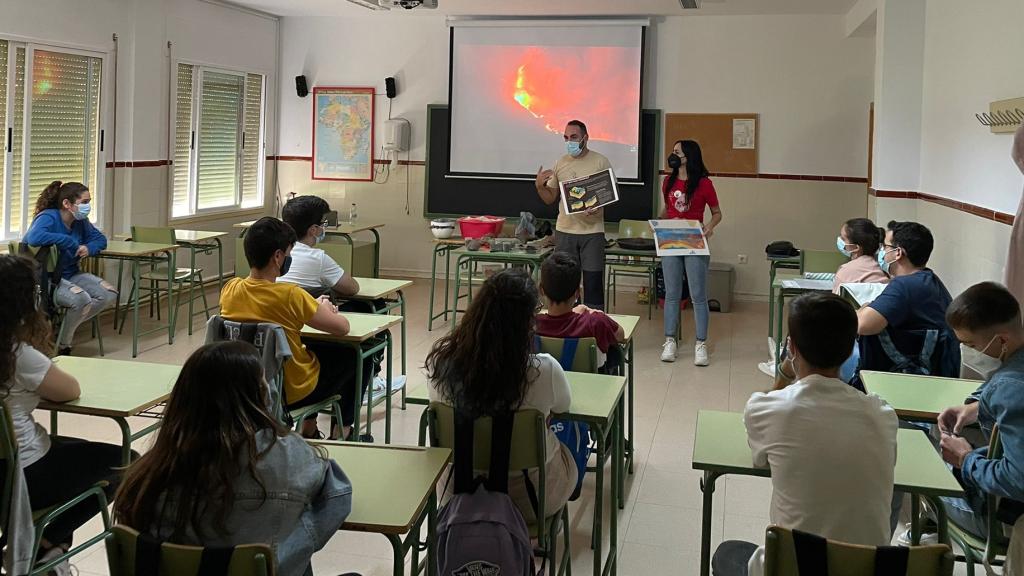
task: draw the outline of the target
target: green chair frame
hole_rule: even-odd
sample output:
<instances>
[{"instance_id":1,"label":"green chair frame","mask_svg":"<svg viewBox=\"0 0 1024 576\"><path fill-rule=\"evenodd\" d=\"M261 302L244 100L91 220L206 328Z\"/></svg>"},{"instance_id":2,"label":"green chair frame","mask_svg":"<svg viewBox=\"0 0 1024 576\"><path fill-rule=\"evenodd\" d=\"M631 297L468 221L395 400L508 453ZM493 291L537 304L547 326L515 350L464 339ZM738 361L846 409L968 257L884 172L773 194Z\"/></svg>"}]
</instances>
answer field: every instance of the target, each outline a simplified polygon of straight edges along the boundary
<instances>
[{"instance_id":1,"label":"green chair frame","mask_svg":"<svg viewBox=\"0 0 1024 576\"><path fill-rule=\"evenodd\" d=\"M999 508L1001 498L991 494L986 495L987 527L988 535L985 540L980 539L969 531L959 526L950 520L948 525L950 538L959 546L963 553L962 557L958 556L956 560L965 562L968 576L975 576L975 564L990 565L1003 565L1003 560L999 557L1005 557L1009 546L1009 539L1004 532L1004 525L998 518L997 512ZM998 459L1003 457L1003 452L998 425L993 428L989 441L988 458Z\"/></svg>"},{"instance_id":2,"label":"green chair frame","mask_svg":"<svg viewBox=\"0 0 1024 576\"><path fill-rule=\"evenodd\" d=\"M140 532L128 527L119 525L114 527L106 538L106 551L110 576L136 576L135 568L136 544ZM272 576L276 574L274 552L268 544L244 544L234 548L226 576ZM204 547L162 543L160 548L159 571L160 576L197 576Z\"/></svg>"},{"instance_id":3,"label":"green chair frame","mask_svg":"<svg viewBox=\"0 0 1024 576\"><path fill-rule=\"evenodd\" d=\"M649 260L645 260L633 262L614 262L606 265L605 293L605 308L611 311L611 306L617 305L617 281L619 277L642 278L648 280L648 318L652 319L652 312L657 298L656 291L656 270L659 262L653 254ZM622 219L619 223L618 238L641 238L654 239L653 232L648 221Z\"/></svg>"},{"instance_id":4,"label":"green chair frame","mask_svg":"<svg viewBox=\"0 0 1024 576\"><path fill-rule=\"evenodd\" d=\"M850 544L832 540L827 540L828 576L872 576L877 573L875 567L876 547ZM764 572L765 576L799 576L795 548L791 530L777 526L771 526L767 529L765 551ZM943 544L935 545L911 547L905 576L951 576L954 568L954 559L950 546Z\"/></svg>"},{"instance_id":5,"label":"green chair frame","mask_svg":"<svg viewBox=\"0 0 1024 576\"><path fill-rule=\"evenodd\" d=\"M59 333L63 331L66 318L67 307L55 303L57 307L57 317L52 319L52 324L57 329L53 335L54 339L59 338ZM100 356L105 356L104 346L98 314L92 318L90 322L92 329L92 334L97 340ZM51 249L47 265L46 273L51 274L56 268L59 261L59 252L55 249ZM10 242L8 245L8 253L13 255L18 253L18 242ZM34 254L40 247L31 246L29 248ZM54 287L54 292L58 287Z\"/></svg>"},{"instance_id":6,"label":"green chair frame","mask_svg":"<svg viewBox=\"0 0 1024 576\"><path fill-rule=\"evenodd\" d=\"M577 351L570 371L588 373L598 373L598 365L597 346L596 339L592 337L577 338L578 342ZM561 338L538 336L540 347L539 352L547 353L560 362L565 339Z\"/></svg>"},{"instance_id":7,"label":"green chair frame","mask_svg":"<svg viewBox=\"0 0 1024 576\"><path fill-rule=\"evenodd\" d=\"M45 574L55 566L77 555L103 540L110 531L111 526L107 499L103 489L108 483L100 481L82 493L62 504L40 510L33 510L34 533L33 538L32 568L27 576L35 576ZM59 517L77 505L92 498L96 498L102 519L103 531L42 565L36 565L45 529ZM20 466L19 457L19 449L10 414L5 401L0 401L0 457L4 472L2 488L3 492L0 496L0 518L6 520L11 512L11 505L14 493L14 478ZM6 530L6 522L2 528Z\"/></svg>"},{"instance_id":8,"label":"green chair frame","mask_svg":"<svg viewBox=\"0 0 1024 576\"><path fill-rule=\"evenodd\" d=\"M181 305L181 294L186 283L188 284L189 315L188 320L188 334L193 335L193 325L192 320L199 312L194 312L194 301L201 297L203 304L201 312L209 320L211 307L209 305L203 284L202 269L176 267L173 277L175 286L160 287L168 282L166 269L161 270L157 265L149 265L150 269L140 275L140 283L145 282L149 286L136 286L134 280L126 305L130 305L132 298L141 298L140 292L145 291L150 295L149 305L152 318L155 305L157 319L161 319L159 302L162 293L167 295L168 312L172 326L176 326L178 311ZM169 227L152 227L132 226L132 241L178 245L174 229ZM127 313L121 319L119 333L123 329ZM198 280L199 295L194 294Z\"/></svg>"},{"instance_id":9,"label":"green chair frame","mask_svg":"<svg viewBox=\"0 0 1024 576\"><path fill-rule=\"evenodd\" d=\"M802 250L800 257L800 273L836 273L839 267L848 262L849 258L836 250L828 251Z\"/></svg>"},{"instance_id":10,"label":"green chair frame","mask_svg":"<svg viewBox=\"0 0 1024 576\"><path fill-rule=\"evenodd\" d=\"M547 427L546 420L541 412L531 409L517 411L514 416L512 442L509 463L510 475L522 470L537 469L539 479L537 488L538 508L535 512L536 519L541 519L546 503L546 442ZM534 554L551 560L551 566L557 566L556 576L564 575L571 576L571 535L569 531L568 505L566 504L557 512L541 521L527 522L529 535L537 540L538 548ZM430 446L454 449L455 412L452 406L435 401L430 403L421 417L419 438L421 446L425 446L429 434ZM474 470L489 470L491 452L491 432L492 422L490 418L478 418L474 425ZM563 553L560 563L557 556L557 534L560 529L563 536Z\"/></svg>"}]
</instances>

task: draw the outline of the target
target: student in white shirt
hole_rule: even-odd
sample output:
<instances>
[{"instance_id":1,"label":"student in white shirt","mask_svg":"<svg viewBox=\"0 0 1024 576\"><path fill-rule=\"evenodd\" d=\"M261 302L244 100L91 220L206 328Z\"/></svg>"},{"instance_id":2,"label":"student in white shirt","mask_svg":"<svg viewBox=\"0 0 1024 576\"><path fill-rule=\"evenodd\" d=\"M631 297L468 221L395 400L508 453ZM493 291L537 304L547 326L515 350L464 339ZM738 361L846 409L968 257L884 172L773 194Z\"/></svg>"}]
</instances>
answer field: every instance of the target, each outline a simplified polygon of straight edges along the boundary
<instances>
[{"instance_id":1,"label":"student in white shirt","mask_svg":"<svg viewBox=\"0 0 1024 576\"><path fill-rule=\"evenodd\" d=\"M0 255L0 299L4 304L0 309L0 395L9 412L32 509L39 510L62 504L103 480L110 482L104 491L110 499L120 480L121 447L113 445L60 436L51 436L32 416L40 401L67 402L78 398L81 393L78 381L48 358L53 350L49 320L36 306L36 269L33 261L15 255ZM49 561L71 548L74 531L100 512L95 499L87 499L60 516L44 530L38 557L40 562ZM67 561L55 565L52 573L69 574Z\"/></svg>"},{"instance_id":2,"label":"student in white shirt","mask_svg":"<svg viewBox=\"0 0 1024 576\"><path fill-rule=\"evenodd\" d=\"M839 369L852 350L857 334L857 315L851 306L835 294L812 293L799 297L790 303L788 353L796 382L782 389L753 395L746 406L744 417L755 465L771 467L773 491L770 514L770 523L849 543L872 546L888 545L891 533L889 522L895 461L898 420L894 410L877 396L864 394L838 379ZM752 543L729 541L722 544L713 558L713 573L719 576L748 574L755 576L763 574L763 549Z\"/></svg>"},{"instance_id":3,"label":"student in white shirt","mask_svg":"<svg viewBox=\"0 0 1024 576\"><path fill-rule=\"evenodd\" d=\"M437 341L426 358L426 371L431 385L430 400L445 402L468 412L475 417L486 416L524 409L535 409L546 416L567 411L571 403L571 392L565 374L557 361L548 354L533 354L535 316L540 307L539 293L533 279L523 269L508 269L494 275L484 283L454 330ZM578 470L571 453L548 428L546 442L546 516L558 511L568 500L576 485ZM511 471L509 481L509 495L529 523L535 516L521 471ZM538 487L537 470L530 470L530 479Z\"/></svg>"},{"instance_id":4,"label":"student in white shirt","mask_svg":"<svg viewBox=\"0 0 1024 576\"><path fill-rule=\"evenodd\" d=\"M298 239L291 252L291 265L286 274L278 278L276 282L286 282L300 285L318 296L331 292L342 298L356 295L360 288L358 283L351 275L346 273L324 250L316 248L316 244L323 241L326 235L326 216L330 211L330 205L320 197L310 195L294 197L286 203L282 211L282 219L294 229Z\"/></svg>"}]
</instances>

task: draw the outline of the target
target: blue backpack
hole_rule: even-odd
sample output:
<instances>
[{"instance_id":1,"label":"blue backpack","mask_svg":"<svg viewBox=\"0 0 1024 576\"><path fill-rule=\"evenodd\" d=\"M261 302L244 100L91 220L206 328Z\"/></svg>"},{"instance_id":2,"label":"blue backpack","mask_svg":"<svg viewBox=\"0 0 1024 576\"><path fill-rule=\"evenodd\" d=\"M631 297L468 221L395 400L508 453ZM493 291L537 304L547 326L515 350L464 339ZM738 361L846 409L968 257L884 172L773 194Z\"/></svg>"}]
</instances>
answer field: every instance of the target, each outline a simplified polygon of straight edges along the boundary
<instances>
[{"instance_id":1,"label":"blue backpack","mask_svg":"<svg viewBox=\"0 0 1024 576\"><path fill-rule=\"evenodd\" d=\"M456 408L454 424L454 446L453 457L454 495L439 512L437 534L437 567L439 576L530 576L534 574L533 553L528 530L522 515L507 494L513 422L513 415L509 413L492 417L492 435L490 465L487 479L473 477L474 433L474 418Z\"/></svg>"},{"instance_id":2,"label":"blue backpack","mask_svg":"<svg viewBox=\"0 0 1024 576\"><path fill-rule=\"evenodd\" d=\"M569 500L574 501L579 497L592 448L589 424L574 420L553 418L550 422L550 428L557 438L567 446L577 466L578 472L577 482ZM558 360L564 371L571 371L577 351L579 340L574 338L565 338L563 342L563 349ZM541 348L537 337L537 349Z\"/></svg>"}]
</instances>

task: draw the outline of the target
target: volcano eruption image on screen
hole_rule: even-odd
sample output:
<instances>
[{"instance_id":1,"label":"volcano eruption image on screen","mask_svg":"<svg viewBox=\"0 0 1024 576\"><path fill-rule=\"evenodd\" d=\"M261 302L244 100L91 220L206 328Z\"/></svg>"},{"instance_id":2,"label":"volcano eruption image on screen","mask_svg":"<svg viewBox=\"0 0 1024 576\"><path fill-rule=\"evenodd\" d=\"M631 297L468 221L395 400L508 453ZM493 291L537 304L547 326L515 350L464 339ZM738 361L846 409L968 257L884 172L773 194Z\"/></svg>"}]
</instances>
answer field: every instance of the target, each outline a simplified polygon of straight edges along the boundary
<instances>
[{"instance_id":1,"label":"volcano eruption image on screen","mask_svg":"<svg viewBox=\"0 0 1024 576\"><path fill-rule=\"evenodd\" d=\"M609 46L458 45L453 57L451 168L453 172L534 174L541 165L550 168L565 151L562 135L567 122L575 118L587 124L591 149L608 156L619 178L636 178L638 168L641 49L631 47Z\"/></svg>"}]
</instances>

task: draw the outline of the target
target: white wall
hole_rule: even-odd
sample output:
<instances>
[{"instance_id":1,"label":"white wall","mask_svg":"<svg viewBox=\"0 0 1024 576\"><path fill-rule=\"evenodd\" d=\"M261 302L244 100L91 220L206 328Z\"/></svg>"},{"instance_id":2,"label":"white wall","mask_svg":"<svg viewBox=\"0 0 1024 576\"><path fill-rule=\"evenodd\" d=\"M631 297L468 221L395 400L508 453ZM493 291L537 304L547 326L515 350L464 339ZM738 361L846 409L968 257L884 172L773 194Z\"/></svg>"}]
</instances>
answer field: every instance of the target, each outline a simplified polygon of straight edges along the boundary
<instances>
[{"instance_id":1,"label":"white wall","mask_svg":"<svg viewBox=\"0 0 1024 576\"><path fill-rule=\"evenodd\" d=\"M1019 0L991 0L965 3L952 0L928 0L926 25L920 184L920 191L1014 214L1018 205L1022 187L1022 176L1008 157L1013 135L994 135L975 119L974 113L987 112L991 101L1024 96L1024 36L1021 32L1021 24L1024 20L1024 3Z\"/></svg>"}]
</instances>

